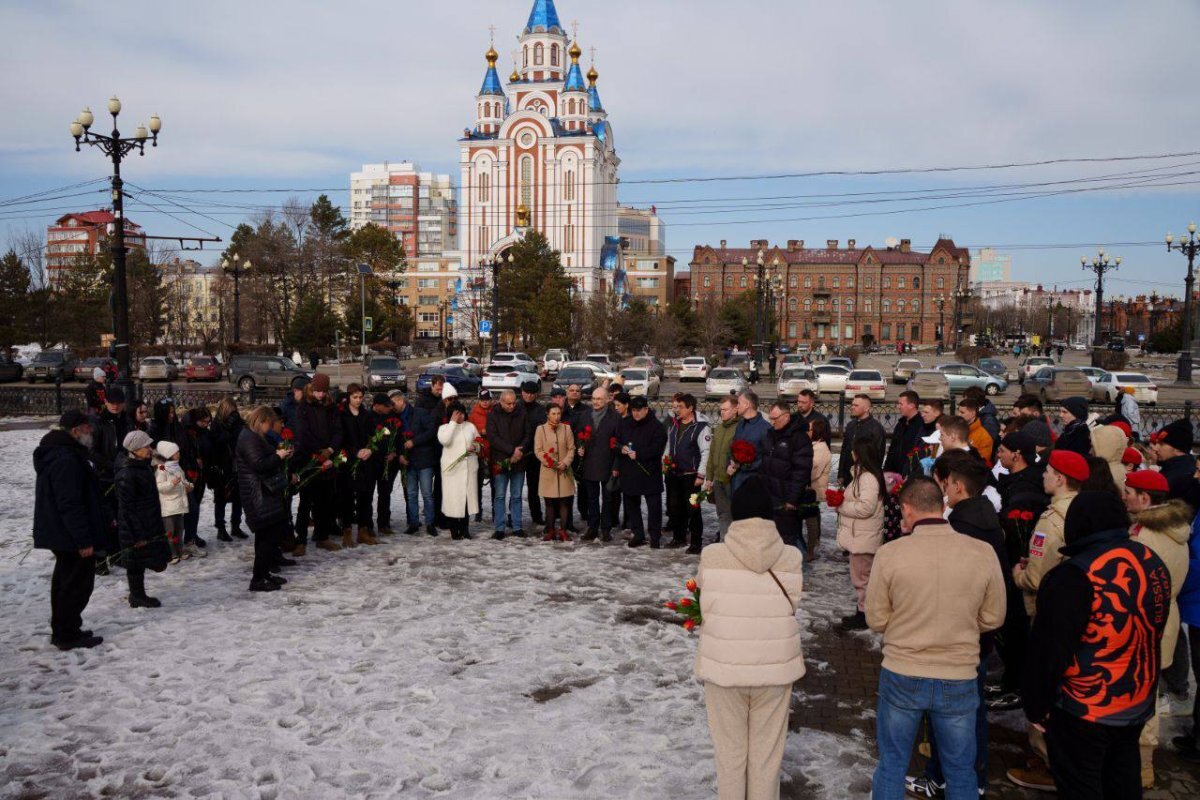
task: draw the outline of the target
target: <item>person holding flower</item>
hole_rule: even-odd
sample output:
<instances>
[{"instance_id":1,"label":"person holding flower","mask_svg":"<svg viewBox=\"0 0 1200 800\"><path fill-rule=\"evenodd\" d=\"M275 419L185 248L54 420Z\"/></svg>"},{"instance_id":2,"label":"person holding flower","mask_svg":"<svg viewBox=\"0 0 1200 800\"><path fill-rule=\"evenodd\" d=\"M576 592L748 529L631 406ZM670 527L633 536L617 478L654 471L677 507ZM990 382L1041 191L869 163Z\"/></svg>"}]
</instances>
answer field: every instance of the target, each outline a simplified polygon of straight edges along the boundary
<instances>
[{"instance_id":1,"label":"person holding flower","mask_svg":"<svg viewBox=\"0 0 1200 800\"><path fill-rule=\"evenodd\" d=\"M301 500L296 529L299 543L293 553L303 556L307 540L307 529L303 511L307 507L313 515L313 542L317 548L333 552L341 549L340 545L331 539L337 532L336 509L336 481L331 458L342 448L342 429L336 414L336 409L329 395L330 382L328 374L318 373L304 389L303 399L296 410L296 459L298 464L314 460L320 462L322 471L301 490Z\"/></svg>"},{"instance_id":2,"label":"person holding flower","mask_svg":"<svg viewBox=\"0 0 1200 800\"><path fill-rule=\"evenodd\" d=\"M576 433L578 460L582 462L579 490L581 510L586 521L586 530L580 541L590 542L598 538L604 543L612 540L612 528L618 523L619 501L605 488L611 479L617 450L608 445L616 437L619 416L609 403L609 393L606 387L596 387L592 393L590 414L580 414L584 424Z\"/></svg>"},{"instance_id":3,"label":"person holding flower","mask_svg":"<svg viewBox=\"0 0 1200 800\"><path fill-rule=\"evenodd\" d=\"M643 395L628 398L628 407L630 416L619 425L617 434L618 466L627 522L634 536L627 545L635 548L646 544L647 540L641 509L643 497L647 507L650 548L657 549L661 546L663 477L661 459L667 443L667 434Z\"/></svg>"},{"instance_id":4,"label":"person holding flower","mask_svg":"<svg viewBox=\"0 0 1200 800\"><path fill-rule=\"evenodd\" d=\"M539 480L539 493L545 502L546 522L545 541L572 541L566 529L570 506L575 490L575 483L571 467L575 454L574 435L569 424L563 422L563 408L553 403L547 409L547 421L534 431L534 454L541 465Z\"/></svg>"},{"instance_id":5,"label":"person holding flower","mask_svg":"<svg viewBox=\"0 0 1200 800\"><path fill-rule=\"evenodd\" d=\"M471 407L468 419L476 428L477 436L483 440L478 451L478 459L481 463L481 468L476 471L476 503L478 507L475 512L475 522L482 522L482 496L484 483L488 483L486 467L490 458L490 446L487 439L487 421L495 400L491 390L481 389L476 403Z\"/></svg>"},{"instance_id":6,"label":"person holding flower","mask_svg":"<svg viewBox=\"0 0 1200 800\"><path fill-rule=\"evenodd\" d=\"M372 440L378 426L375 416L364 404L365 388L358 384L349 384L345 404L339 415L344 449L349 457L348 468L339 472L340 485L339 489L343 535L342 548L356 548L353 526L356 522L358 528L357 544L378 545L373 533L372 498L377 475L377 466L383 459L373 459Z\"/></svg>"},{"instance_id":7,"label":"person holding flower","mask_svg":"<svg viewBox=\"0 0 1200 800\"><path fill-rule=\"evenodd\" d=\"M171 553L170 563L174 564L187 557L183 551L184 517L188 509L188 494L193 488L192 483L187 480L179 460L180 448L175 444L166 440L159 442L152 457L155 478L164 530L168 541Z\"/></svg>"},{"instance_id":8,"label":"person holding flower","mask_svg":"<svg viewBox=\"0 0 1200 800\"><path fill-rule=\"evenodd\" d=\"M841 620L843 630L865 630L867 626L865 615L865 599L874 555L883 543L883 528L885 483L881 467L880 451L874 437L862 436L853 442L851 454L853 465L850 471L851 479L844 492L843 502L838 508L837 545L850 553L850 577L857 596L856 611Z\"/></svg>"},{"instance_id":9,"label":"person holding flower","mask_svg":"<svg viewBox=\"0 0 1200 800\"><path fill-rule=\"evenodd\" d=\"M437 437L441 447L440 467L442 478L442 504L441 511L453 539L470 539L469 526L470 516L479 512L479 499L476 491L479 466L478 454L482 448L482 438L474 424L467 419L466 409L461 402L455 401L448 406L449 420L438 428Z\"/></svg>"},{"instance_id":10,"label":"person holding flower","mask_svg":"<svg viewBox=\"0 0 1200 800\"><path fill-rule=\"evenodd\" d=\"M713 742L719 798L723 800L771 800L779 797L779 776L787 733L792 685L805 675L800 626L795 615L803 592L802 559L799 549L785 545L771 519L773 511L767 488L758 474L745 478L731 496L732 521L723 542L709 545L702 551L696 584L700 597L700 633L694 675L703 682L710 734Z\"/></svg>"},{"instance_id":11,"label":"person holding flower","mask_svg":"<svg viewBox=\"0 0 1200 800\"><path fill-rule=\"evenodd\" d=\"M287 580L271 574L271 570L279 566L279 543L287 533L291 523L286 494L287 482L283 472L284 459L294 458L289 442L282 442L277 448L268 441L267 436L277 416L270 406L259 406L251 412L235 446L235 464L244 514L254 536L254 559L249 590L253 592L277 591Z\"/></svg>"}]
</instances>

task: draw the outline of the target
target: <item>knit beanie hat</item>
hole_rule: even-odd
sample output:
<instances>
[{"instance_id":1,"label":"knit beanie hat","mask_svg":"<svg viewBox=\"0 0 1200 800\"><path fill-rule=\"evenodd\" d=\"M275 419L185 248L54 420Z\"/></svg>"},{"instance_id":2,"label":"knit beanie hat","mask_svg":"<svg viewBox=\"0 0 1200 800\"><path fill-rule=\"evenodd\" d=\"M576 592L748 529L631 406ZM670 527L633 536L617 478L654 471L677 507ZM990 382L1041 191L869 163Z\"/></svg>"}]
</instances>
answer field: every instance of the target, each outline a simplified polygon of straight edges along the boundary
<instances>
[{"instance_id":1,"label":"knit beanie hat","mask_svg":"<svg viewBox=\"0 0 1200 800\"><path fill-rule=\"evenodd\" d=\"M442 399L453 398L458 396L458 392L454 386L450 383L446 381L441 396Z\"/></svg>"},{"instance_id":2,"label":"knit beanie hat","mask_svg":"<svg viewBox=\"0 0 1200 800\"><path fill-rule=\"evenodd\" d=\"M1090 474L1090 469L1086 460L1083 456L1075 452L1067 450L1053 450L1049 457L1049 465L1061 474L1080 482L1087 480Z\"/></svg>"},{"instance_id":3,"label":"knit beanie hat","mask_svg":"<svg viewBox=\"0 0 1200 800\"><path fill-rule=\"evenodd\" d=\"M123 448L129 452L133 452L146 447L149 447L153 444L153 440L148 433L140 430L135 430L128 433L125 437L122 443Z\"/></svg>"},{"instance_id":4,"label":"knit beanie hat","mask_svg":"<svg viewBox=\"0 0 1200 800\"><path fill-rule=\"evenodd\" d=\"M93 370L92 376L94 380L98 381L106 377L106 374L102 368L96 366Z\"/></svg>"},{"instance_id":5,"label":"knit beanie hat","mask_svg":"<svg viewBox=\"0 0 1200 800\"><path fill-rule=\"evenodd\" d=\"M1082 397L1077 396L1067 398L1061 401L1060 405L1073 415L1077 420L1086 421L1088 414L1088 401Z\"/></svg>"},{"instance_id":6,"label":"knit beanie hat","mask_svg":"<svg viewBox=\"0 0 1200 800\"><path fill-rule=\"evenodd\" d=\"M1097 532L1115 529L1127 530L1129 525L1128 515L1123 503L1116 495L1108 491L1086 491L1080 493L1071 503L1066 514L1064 526L1064 539L1068 545ZM1072 454L1079 458L1078 454Z\"/></svg>"},{"instance_id":7,"label":"knit beanie hat","mask_svg":"<svg viewBox=\"0 0 1200 800\"><path fill-rule=\"evenodd\" d=\"M178 445L169 441L163 440L158 443L155 450L158 455L165 460L170 460L180 451Z\"/></svg>"},{"instance_id":8,"label":"knit beanie hat","mask_svg":"<svg viewBox=\"0 0 1200 800\"><path fill-rule=\"evenodd\" d=\"M1159 441L1167 444L1184 453L1190 453L1194 444L1194 436L1190 422L1185 419L1179 419L1164 427L1159 433Z\"/></svg>"},{"instance_id":9,"label":"knit beanie hat","mask_svg":"<svg viewBox=\"0 0 1200 800\"><path fill-rule=\"evenodd\" d=\"M731 497L731 514L734 521L752 518L773 519L773 510L768 492L760 477L755 474L750 474L741 484Z\"/></svg>"},{"instance_id":10,"label":"knit beanie hat","mask_svg":"<svg viewBox=\"0 0 1200 800\"><path fill-rule=\"evenodd\" d=\"M1020 430L1034 441L1035 446L1048 447L1052 445L1053 441L1050 428L1045 422L1039 419L1036 419L1026 425Z\"/></svg>"},{"instance_id":11,"label":"knit beanie hat","mask_svg":"<svg viewBox=\"0 0 1200 800\"><path fill-rule=\"evenodd\" d=\"M321 391L328 392L330 387L330 379L328 375L321 373L317 373L313 378L311 382L312 391Z\"/></svg>"},{"instance_id":12,"label":"knit beanie hat","mask_svg":"<svg viewBox=\"0 0 1200 800\"><path fill-rule=\"evenodd\" d=\"M1024 459L1027 465L1033 464L1036 458L1036 452L1034 440L1025 431L1015 431L1008 434L1003 437L1000 444L1011 452L1020 453Z\"/></svg>"}]
</instances>

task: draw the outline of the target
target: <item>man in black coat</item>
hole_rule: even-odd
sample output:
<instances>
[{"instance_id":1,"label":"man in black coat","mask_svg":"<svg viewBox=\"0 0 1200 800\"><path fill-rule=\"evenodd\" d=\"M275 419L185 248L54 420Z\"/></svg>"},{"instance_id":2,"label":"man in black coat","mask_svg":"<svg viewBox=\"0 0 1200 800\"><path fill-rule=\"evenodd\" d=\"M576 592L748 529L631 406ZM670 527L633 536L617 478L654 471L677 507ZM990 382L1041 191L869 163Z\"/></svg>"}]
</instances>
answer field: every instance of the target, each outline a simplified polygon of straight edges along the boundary
<instances>
[{"instance_id":1,"label":"man in black coat","mask_svg":"<svg viewBox=\"0 0 1200 800\"><path fill-rule=\"evenodd\" d=\"M604 488L611 476L617 450L610 447L610 441L617 436L619 417L616 411L610 407L607 387L596 387L592 393L590 415L579 415L580 427L576 432L576 462L580 463L579 502L587 527L581 541L593 541L598 538L605 542L612 541L611 530L616 523L617 511Z\"/></svg>"},{"instance_id":2,"label":"man in black coat","mask_svg":"<svg viewBox=\"0 0 1200 800\"><path fill-rule=\"evenodd\" d=\"M510 518L513 535L524 538L527 533L523 530L521 491L525 475L525 461L537 461L532 455L533 431L524 409L510 388L501 393L499 404L490 411L487 423L493 483L493 539L500 540L506 537L506 524Z\"/></svg>"},{"instance_id":3,"label":"man in black coat","mask_svg":"<svg viewBox=\"0 0 1200 800\"><path fill-rule=\"evenodd\" d=\"M1088 415L1088 401L1082 397L1071 397L1063 400L1059 412L1059 417L1064 426L1062 431L1054 445L1055 450L1067 450L1075 452L1086 458L1091 455L1091 442L1090 431L1086 424Z\"/></svg>"},{"instance_id":4,"label":"man in black coat","mask_svg":"<svg viewBox=\"0 0 1200 800\"><path fill-rule=\"evenodd\" d=\"M907 478L915 465L919 471L919 457L909 456L921 443L922 437L930 435L937 426L927 426L919 413L920 401L919 395L915 391L907 390L899 395L897 406L900 416L895 425L886 458L883 465L883 470L897 473Z\"/></svg>"},{"instance_id":5,"label":"man in black coat","mask_svg":"<svg viewBox=\"0 0 1200 800\"><path fill-rule=\"evenodd\" d=\"M765 450L759 473L769 493L775 524L784 543L804 550L805 546L802 534L803 522L817 502L811 487L813 459L813 446L807 434L807 424L798 416L792 414L786 401L778 400L768 410L767 419L771 426L764 440Z\"/></svg>"},{"instance_id":6,"label":"man in black coat","mask_svg":"<svg viewBox=\"0 0 1200 800\"><path fill-rule=\"evenodd\" d=\"M850 456L854 441L859 438L866 437L874 440L877 453L884 453L885 432L881 424L871 416L872 402L866 394L857 394L850 404L850 419L844 430L838 469L838 477L842 486L849 486L851 479L850 472L853 460Z\"/></svg>"},{"instance_id":7,"label":"man in black coat","mask_svg":"<svg viewBox=\"0 0 1200 800\"><path fill-rule=\"evenodd\" d=\"M117 501L114 489L115 459L121 451L124 438L131 428L130 419L125 413L124 405L125 399L124 393L120 386L114 386L106 393L104 405L99 413L91 416L92 440L90 457L100 484L101 493L108 510L108 518L115 521L117 513ZM97 555L102 556L119 552L115 528L110 525L105 528L105 540L98 546ZM98 568L100 574L107 574L107 565L102 561Z\"/></svg>"},{"instance_id":8,"label":"man in black coat","mask_svg":"<svg viewBox=\"0 0 1200 800\"><path fill-rule=\"evenodd\" d=\"M1182 499L1195 509L1199 504L1197 498L1197 483L1194 477L1196 469L1196 458L1191 454L1194 443L1192 428L1189 420L1181 419L1173 422L1151 437L1159 468L1169 487L1168 499Z\"/></svg>"},{"instance_id":9,"label":"man in black coat","mask_svg":"<svg viewBox=\"0 0 1200 800\"><path fill-rule=\"evenodd\" d=\"M540 527L545 525L544 516L539 494L541 464L534 458L524 461L524 470L529 513L532 525ZM534 431L547 421L546 407L537 401L542 387L539 381L525 381L520 388L520 397L521 405L529 422L530 430Z\"/></svg>"},{"instance_id":10,"label":"man in black coat","mask_svg":"<svg viewBox=\"0 0 1200 800\"><path fill-rule=\"evenodd\" d=\"M816 409L816 404L818 400L817 394L813 391L809 389L804 389L797 395L796 402L796 407L793 414L803 420L807 426L815 418L819 418L824 419L827 425L829 421L827 416Z\"/></svg>"},{"instance_id":11,"label":"man in black coat","mask_svg":"<svg viewBox=\"0 0 1200 800\"><path fill-rule=\"evenodd\" d=\"M663 477L661 460L667 441L666 431L649 406L645 396L634 396L629 401L630 417L620 424L617 435L620 455L618 465L627 521L633 536L628 547L639 547L646 544L646 530L643 524L641 503L644 496L648 509L648 524L651 549L658 549L661 545Z\"/></svg>"},{"instance_id":12,"label":"man in black coat","mask_svg":"<svg viewBox=\"0 0 1200 800\"><path fill-rule=\"evenodd\" d=\"M105 543L104 531L107 524L99 483L88 459L88 449L92 443L91 425L82 411L72 410L62 415L58 427L45 435L33 453L33 463L36 475L33 529L34 548L51 550L56 559L51 581L51 643L62 650L97 646L103 639L82 628L82 615L94 588L95 548Z\"/></svg>"}]
</instances>

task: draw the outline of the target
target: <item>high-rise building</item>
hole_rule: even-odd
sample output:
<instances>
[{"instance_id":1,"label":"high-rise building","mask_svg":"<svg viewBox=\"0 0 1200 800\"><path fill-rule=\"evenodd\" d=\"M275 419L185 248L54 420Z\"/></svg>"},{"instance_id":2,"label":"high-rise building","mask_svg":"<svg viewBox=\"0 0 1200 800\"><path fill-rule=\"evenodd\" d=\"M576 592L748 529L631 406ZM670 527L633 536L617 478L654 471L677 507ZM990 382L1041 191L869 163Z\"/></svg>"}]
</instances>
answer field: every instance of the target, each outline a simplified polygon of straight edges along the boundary
<instances>
[{"instance_id":1,"label":"high-rise building","mask_svg":"<svg viewBox=\"0 0 1200 800\"><path fill-rule=\"evenodd\" d=\"M993 248L987 247L977 251L971 261L970 280L973 284L980 283L1011 282L1011 256L999 253Z\"/></svg>"},{"instance_id":2,"label":"high-rise building","mask_svg":"<svg viewBox=\"0 0 1200 800\"><path fill-rule=\"evenodd\" d=\"M371 222L390 231L400 239L408 257L440 255L457 247L457 205L450 175L420 172L418 167L409 162L365 164L360 172L351 173L350 212L350 226L354 231Z\"/></svg>"},{"instance_id":3,"label":"high-rise building","mask_svg":"<svg viewBox=\"0 0 1200 800\"><path fill-rule=\"evenodd\" d=\"M618 233L621 238L623 247L627 254L654 256L664 255L666 251L666 236L665 225L656 213L656 208L642 209L626 206L618 206L617 212L618 226Z\"/></svg>"},{"instance_id":4,"label":"high-rise building","mask_svg":"<svg viewBox=\"0 0 1200 800\"><path fill-rule=\"evenodd\" d=\"M112 233L117 219L109 208L93 211L66 214L57 219L55 224L47 227L45 264L47 279L52 289L58 287L78 257L87 255L99 256L109 248L108 238ZM124 221L126 248L145 250L146 244L145 233L141 227L126 217Z\"/></svg>"}]
</instances>

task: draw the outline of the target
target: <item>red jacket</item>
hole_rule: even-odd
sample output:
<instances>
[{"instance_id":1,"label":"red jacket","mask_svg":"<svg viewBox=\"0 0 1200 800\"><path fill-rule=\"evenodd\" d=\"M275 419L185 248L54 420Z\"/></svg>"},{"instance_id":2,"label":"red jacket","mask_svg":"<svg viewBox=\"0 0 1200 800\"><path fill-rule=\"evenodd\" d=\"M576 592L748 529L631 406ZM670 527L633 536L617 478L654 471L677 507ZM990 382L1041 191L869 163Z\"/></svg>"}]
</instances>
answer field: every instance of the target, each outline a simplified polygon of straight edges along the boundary
<instances>
[{"instance_id":1,"label":"red jacket","mask_svg":"<svg viewBox=\"0 0 1200 800\"><path fill-rule=\"evenodd\" d=\"M473 424L481 436L487 439L488 434L486 429L487 425L488 411L484 409L481 403L476 402L472 407L467 420ZM484 441L480 455L481 459L485 462L490 458L490 442Z\"/></svg>"}]
</instances>

